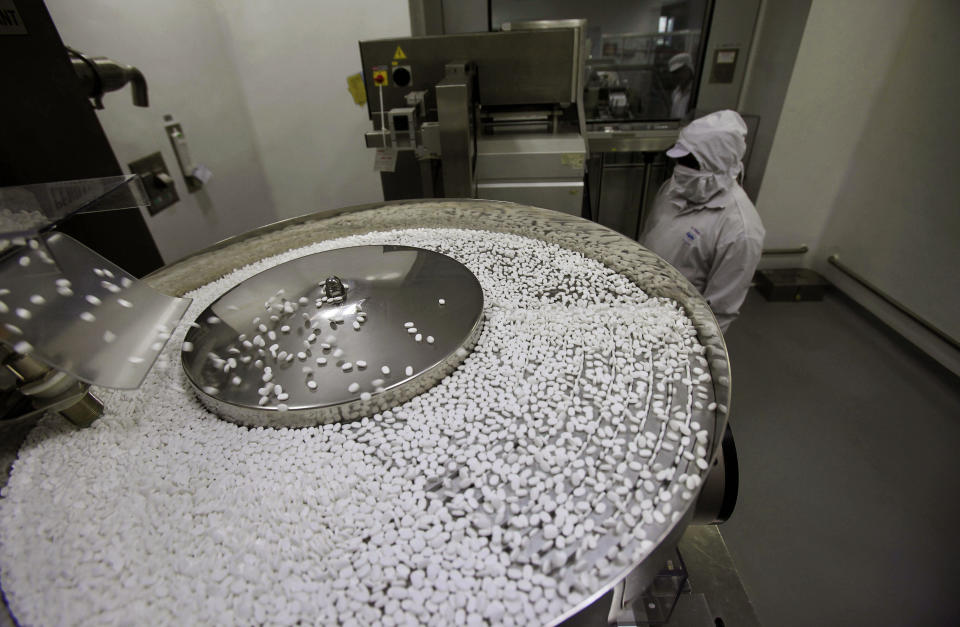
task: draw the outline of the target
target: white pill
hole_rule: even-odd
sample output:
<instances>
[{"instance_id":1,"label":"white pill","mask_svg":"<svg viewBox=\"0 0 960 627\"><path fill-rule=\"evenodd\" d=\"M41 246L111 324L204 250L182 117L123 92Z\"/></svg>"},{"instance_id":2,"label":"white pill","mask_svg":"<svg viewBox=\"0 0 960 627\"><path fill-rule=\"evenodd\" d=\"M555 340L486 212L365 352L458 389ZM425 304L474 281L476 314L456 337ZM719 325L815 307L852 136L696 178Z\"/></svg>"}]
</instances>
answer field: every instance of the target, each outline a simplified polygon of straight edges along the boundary
<instances>
[{"instance_id":1,"label":"white pill","mask_svg":"<svg viewBox=\"0 0 960 627\"><path fill-rule=\"evenodd\" d=\"M359 330L360 328L360 324L358 321L354 321L352 324L352 326L355 330Z\"/></svg>"},{"instance_id":2,"label":"white pill","mask_svg":"<svg viewBox=\"0 0 960 627\"><path fill-rule=\"evenodd\" d=\"M353 364L350 362L344 362L341 367L342 370L346 372L347 371L351 370L353 368Z\"/></svg>"},{"instance_id":3,"label":"white pill","mask_svg":"<svg viewBox=\"0 0 960 627\"><path fill-rule=\"evenodd\" d=\"M28 320L32 318L32 315L30 311L24 308L17 308L15 311L16 315L24 320Z\"/></svg>"},{"instance_id":4,"label":"white pill","mask_svg":"<svg viewBox=\"0 0 960 627\"><path fill-rule=\"evenodd\" d=\"M98 306L102 303L101 299L96 296L92 295L86 295L85 300L89 303L94 306Z\"/></svg>"},{"instance_id":5,"label":"white pill","mask_svg":"<svg viewBox=\"0 0 960 627\"><path fill-rule=\"evenodd\" d=\"M428 344L432 344L435 342L435 338L432 336L428 336L427 335L426 340Z\"/></svg>"},{"instance_id":6,"label":"white pill","mask_svg":"<svg viewBox=\"0 0 960 627\"><path fill-rule=\"evenodd\" d=\"M360 399L366 401L364 400L369 400L371 397L371 393L367 392L362 392L360 395Z\"/></svg>"},{"instance_id":7,"label":"white pill","mask_svg":"<svg viewBox=\"0 0 960 627\"><path fill-rule=\"evenodd\" d=\"M307 354L305 352L301 351L296 354L297 358L301 360L305 360L307 358Z\"/></svg>"},{"instance_id":8,"label":"white pill","mask_svg":"<svg viewBox=\"0 0 960 627\"><path fill-rule=\"evenodd\" d=\"M181 350L184 352L191 352L194 350L194 346L192 342L186 341L182 344Z\"/></svg>"},{"instance_id":9,"label":"white pill","mask_svg":"<svg viewBox=\"0 0 960 627\"><path fill-rule=\"evenodd\" d=\"M220 322L220 318L216 316L209 316L206 320L208 324L212 325L219 324Z\"/></svg>"},{"instance_id":10,"label":"white pill","mask_svg":"<svg viewBox=\"0 0 960 627\"><path fill-rule=\"evenodd\" d=\"M446 304L446 300L442 298L438 299L438 304L441 305L441 306Z\"/></svg>"},{"instance_id":11,"label":"white pill","mask_svg":"<svg viewBox=\"0 0 960 627\"><path fill-rule=\"evenodd\" d=\"M316 359L316 363L321 366L326 364L328 360L324 357L319 357L317 358Z\"/></svg>"},{"instance_id":12,"label":"white pill","mask_svg":"<svg viewBox=\"0 0 960 627\"><path fill-rule=\"evenodd\" d=\"M40 295L36 294L30 297L30 302L35 305L43 305L46 301L44 297Z\"/></svg>"},{"instance_id":13,"label":"white pill","mask_svg":"<svg viewBox=\"0 0 960 627\"><path fill-rule=\"evenodd\" d=\"M362 369L366 368L368 363L363 360L357 360L355 363L357 367L357 368Z\"/></svg>"},{"instance_id":14,"label":"white pill","mask_svg":"<svg viewBox=\"0 0 960 627\"><path fill-rule=\"evenodd\" d=\"M416 334L414 338L416 342L421 342L423 338L422 334L418 333L419 334Z\"/></svg>"},{"instance_id":15,"label":"white pill","mask_svg":"<svg viewBox=\"0 0 960 627\"><path fill-rule=\"evenodd\" d=\"M357 392L360 388L360 387L359 383L353 382L347 388L349 392L353 393Z\"/></svg>"},{"instance_id":16,"label":"white pill","mask_svg":"<svg viewBox=\"0 0 960 627\"><path fill-rule=\"evenodd\" d=\"M129 301L125 299L121 298L120 298L118 299L117 300L118 304L126 308L132 308L133 304Z\"/></svg>"},{"instance_id":17,"label":"white pill","mask_svg":"<svg viewBox=\"0 0 960 627\"><path fill-rule=\"evenodd\" d=\"M18 353L22 355L26 355L33 351L33 345L26 341L22 340L13 345L14 350Z\"/></svg>"},{"instance_id":18,"label":"white pill","mask_svg":"<svg viewBox=\"0 0 960 627\"><path fill-rule=\"evenodd\" d=\"M88 312L82 312L79 316L81 320L88 322L94 322L96 318L92 313Z\"/></svg>"},{"instance_id":19,"label":"white pill","mask_svg":"<svg viewBox=\"0 0 960 627\"><path fill-rule=\"evenodd\" d=\"M385 375L389 375L391 371L391 369L387 366L385 365L381 367L381 373Z\"/></svg>"},{"instance_id":20,"label":"white pill","mask_svg":"<svg viewBox=\"0 0 960 627\"><path fill-rule=\"evenodd\" d=\"M405 369L405 375L409 377L413 375L414 370L413 370L412 366L407 366Z\"/></svg>"},{"instance_id":21,"label":"white pill","mask_svg":"<svg viewBox=\"0 0 960 627\"><path fill-rule=\"evenodd\" d=\"M316 390L318 386L318 384L316 380L310 379L312 380L307 381L306 386L311 390Z\"/></svg>"},{"instance_id":22,"label":"white pill","mask_svg":"<svg viewBox=\"0 0 960 627\"><path fill-rule=\"evenodd\" d=\"M414 323L410 321L404 323L404 327L409 328L414 327Z\"/></svg>"},{"instance_id":23,"label":"white pill","mask_svg":"<svg viewBox=\"0 0 960 627\"><path fill-rule=\"evenodd\" d=\"M108 330L104 332L103 337L104 342L108 343L112 343L116 338L116 335L112 332Z\"/></svg>"}]
</instances>

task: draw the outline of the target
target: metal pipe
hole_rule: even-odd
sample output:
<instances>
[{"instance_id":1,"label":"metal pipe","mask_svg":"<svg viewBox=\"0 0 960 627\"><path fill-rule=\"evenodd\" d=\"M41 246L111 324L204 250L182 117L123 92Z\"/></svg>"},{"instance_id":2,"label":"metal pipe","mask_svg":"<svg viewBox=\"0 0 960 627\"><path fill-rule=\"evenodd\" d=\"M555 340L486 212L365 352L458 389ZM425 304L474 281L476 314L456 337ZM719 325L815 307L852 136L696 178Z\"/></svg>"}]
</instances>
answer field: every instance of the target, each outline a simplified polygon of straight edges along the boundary
<instances>
[{"instance_id":1,"label":"metal pipe","mask_svg":"<svg viewBox=\"0 0 960 627\"><path fill-rule=\"evenodd\" d=\"M766 256L781 255L799 255L807 253L809 249L807 245L802 245L795 248L787 248L765 249L762 251L762 255Z\"/></svg>"},{"instance_id":2,"label":"metal pipe","mask_svg":"<svg viewBox=\"0 0 960 627\"><path fill-rule=\"evenodd\" d=\"M897 300L851 269L840 262L838 254L832 254L827 260L832 265L890 305L954 348L960 351L960 342Z\"/></svg>"}]
</instances>

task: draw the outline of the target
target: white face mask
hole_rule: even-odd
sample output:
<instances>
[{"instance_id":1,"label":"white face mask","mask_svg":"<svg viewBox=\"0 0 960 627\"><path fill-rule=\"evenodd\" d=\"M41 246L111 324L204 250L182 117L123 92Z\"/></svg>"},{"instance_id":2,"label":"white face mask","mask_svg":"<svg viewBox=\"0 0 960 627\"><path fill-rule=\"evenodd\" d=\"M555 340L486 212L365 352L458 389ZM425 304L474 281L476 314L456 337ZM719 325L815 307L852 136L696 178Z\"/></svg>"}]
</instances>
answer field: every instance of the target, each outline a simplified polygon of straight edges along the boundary
<instances>
[{"instance_id":1,"label":"white face mask","mask_svg":"<svg viewBox=\"0 0 960 627\"><path fill-rule=\"evenodd\" d=\"M673 172L673 186L681 196L690 202L696 204L704 203L725 188L718 175L712 172L693 169L689 167L677 164Z\"/></svg>"}]
</instances>

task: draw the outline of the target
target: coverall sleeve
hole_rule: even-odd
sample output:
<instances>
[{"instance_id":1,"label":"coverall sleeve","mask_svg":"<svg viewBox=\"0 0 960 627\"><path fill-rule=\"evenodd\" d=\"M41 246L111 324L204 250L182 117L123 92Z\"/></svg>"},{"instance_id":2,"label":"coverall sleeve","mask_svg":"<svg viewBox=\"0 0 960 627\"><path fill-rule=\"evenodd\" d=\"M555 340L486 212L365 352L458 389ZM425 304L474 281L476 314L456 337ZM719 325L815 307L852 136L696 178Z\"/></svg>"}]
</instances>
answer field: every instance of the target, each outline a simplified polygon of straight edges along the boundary
<instances>
[{"instance_id":1,"label":"coverall sleeve","mask_svg":"<svg viewBox=\"0 0 960 627\"><path fill-rule=\"evenodd\" d=\"M724 333L736 317L748 291L755 270L759 262L762 250L762 244L741 235L717 250L712 267L708 276L703 295L714 312L721 329Z\"/></svg>"}]
</instances>

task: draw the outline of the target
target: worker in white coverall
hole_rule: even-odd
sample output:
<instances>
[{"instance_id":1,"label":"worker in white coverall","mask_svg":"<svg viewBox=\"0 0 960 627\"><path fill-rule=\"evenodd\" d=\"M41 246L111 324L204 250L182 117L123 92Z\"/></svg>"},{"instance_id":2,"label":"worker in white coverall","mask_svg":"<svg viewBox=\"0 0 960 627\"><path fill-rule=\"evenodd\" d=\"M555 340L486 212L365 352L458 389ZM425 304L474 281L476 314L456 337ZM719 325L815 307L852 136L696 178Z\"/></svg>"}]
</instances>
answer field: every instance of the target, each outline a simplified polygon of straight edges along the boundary
<instances>
[{"instance_id":1,"label":"worker in white coverall","mask_svg":"<svg viewBox=\"0 0 960 627\"><path fill-rule=\"evenodd\" d=\"M765 231L755 208L738 181L743 168L741 160L745 152L746 125L737 112L726 110L713 113L693 121L681 130L675 145L666 154L677 160L672 177L663 184L645 221L640 242L679 270L706 297L724 333L735 318L744 300L761 255Z\"/></svg>"},{"instance_id":2,"label":"worker in white coverall","mask_svg":"<svg viewBox=\"0 0 960 627\"><path fill-rule=\"evenodd\" d=\"M684 119L687 115L695 76L693 69L693 62L690 53L679 53L670 58L668 62L668 68L675 85L671 95L671 101L670 114L672 118Z\"/></svg>"}]
</instances>

